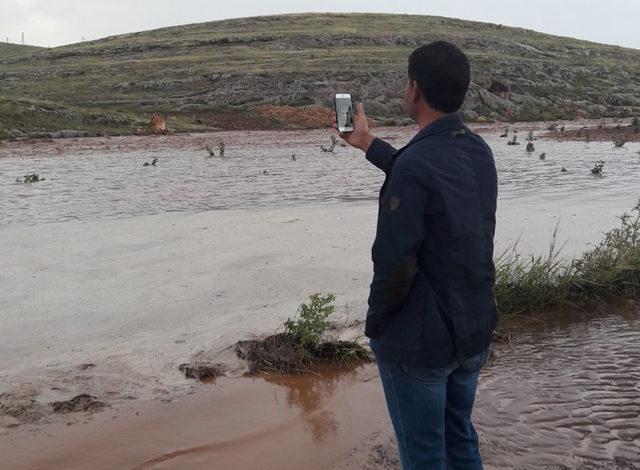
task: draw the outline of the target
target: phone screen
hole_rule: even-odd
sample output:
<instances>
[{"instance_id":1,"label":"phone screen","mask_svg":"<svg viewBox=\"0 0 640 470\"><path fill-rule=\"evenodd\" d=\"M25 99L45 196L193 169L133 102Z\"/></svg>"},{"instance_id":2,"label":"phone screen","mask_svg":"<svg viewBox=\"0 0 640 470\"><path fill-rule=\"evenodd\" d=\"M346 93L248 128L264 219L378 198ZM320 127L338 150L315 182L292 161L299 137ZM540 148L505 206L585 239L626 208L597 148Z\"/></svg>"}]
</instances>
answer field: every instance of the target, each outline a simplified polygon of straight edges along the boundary
<instances>
[{"instance_id":1,"label":"phone screen","mask_svg":"<svg viewBox=\"0 0 640 470\"><path fill-rule=\"evenodd\" d=\"M347 94L338 94L335 99L336 103L336 119L339 132L351 132L354 130L353 117L353 110L351 96Z\"/></svg>"}]
</instances>

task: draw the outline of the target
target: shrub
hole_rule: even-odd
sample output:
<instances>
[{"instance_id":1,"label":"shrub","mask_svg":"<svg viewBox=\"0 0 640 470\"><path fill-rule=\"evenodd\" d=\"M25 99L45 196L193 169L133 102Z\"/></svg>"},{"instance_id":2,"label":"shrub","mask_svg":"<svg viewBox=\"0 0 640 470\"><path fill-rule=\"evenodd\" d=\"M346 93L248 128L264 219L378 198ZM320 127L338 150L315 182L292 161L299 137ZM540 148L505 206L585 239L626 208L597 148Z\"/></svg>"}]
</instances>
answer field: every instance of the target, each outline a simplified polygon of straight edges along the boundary
<instances>
[{"instance_id":1,"label":"shrub","mask_svg":"<svg viewBox=\"0 0 640 470\"><path fill-rule=\"evenodd\" d=\"M500 316L505 316L549 308L585 306L597 303L628 298L638 298L640 294L640 200L630 214L626 213L620 216L621 226L606 233L599 245L575 259L568 261L560 259L561 248L555 249L557 229L554 233L548 255L523 257L516 253L516 246L502 253L496 260L496 299Z\"/></svg>"},{"instance_id":2,"label":"shrub","mask_svg":"<svg viewBox=\"0 0 640 470\"><path fill-rule=\"evenodd\" d=\"M335 294L330 294L323 296L318 293L314 293L309 298L309 304L303 303L299 308L296 318L287 320L284 324L284 333L292 338L294 342L300 345L303 349L314 348L319 344L328 326L328 317L334 313L335 309L334 305L332 304L335 300Z\"/></svg>"}]
</instances>

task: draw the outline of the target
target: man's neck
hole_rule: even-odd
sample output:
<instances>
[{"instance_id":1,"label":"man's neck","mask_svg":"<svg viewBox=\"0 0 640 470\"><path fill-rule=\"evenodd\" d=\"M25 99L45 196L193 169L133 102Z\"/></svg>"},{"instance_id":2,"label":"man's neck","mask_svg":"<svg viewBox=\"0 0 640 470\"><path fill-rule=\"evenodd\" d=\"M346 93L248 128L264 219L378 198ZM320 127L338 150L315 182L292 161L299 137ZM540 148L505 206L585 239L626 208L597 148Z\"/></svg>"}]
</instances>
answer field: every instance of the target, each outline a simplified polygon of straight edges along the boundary
<instances>
[{"instance_id":1,"label":"man's neck","mask_svg":"<svg viewBox=\"0 0 640 470\"><path fill-rule=\"evenodd\" d=\"M449 114L441 112L435 111L425 111L415 118L418 124L420 132L422 130L432 123L441 118Z\"/></svg>"}]
</instances>

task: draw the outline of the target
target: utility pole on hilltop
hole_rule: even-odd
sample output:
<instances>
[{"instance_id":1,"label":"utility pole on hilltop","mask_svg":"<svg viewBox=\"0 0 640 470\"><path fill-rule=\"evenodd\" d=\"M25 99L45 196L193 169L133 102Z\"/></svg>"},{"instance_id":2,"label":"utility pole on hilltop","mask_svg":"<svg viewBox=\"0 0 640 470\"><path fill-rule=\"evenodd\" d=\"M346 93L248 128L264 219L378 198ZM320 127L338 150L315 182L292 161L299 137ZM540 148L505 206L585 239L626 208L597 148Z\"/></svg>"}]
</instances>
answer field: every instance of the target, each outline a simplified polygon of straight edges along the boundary
<instances>
[{"instance_id":1,"label":"utility pole on hilltop","mask_svg":"<svg viewBox=\"0 0 640 470\"><path fill-rule=\"evenodd\" d=\"M24 34L24 32L21 33L22 41L22 45L25 45Z\"/></svg>"}]
</instances>

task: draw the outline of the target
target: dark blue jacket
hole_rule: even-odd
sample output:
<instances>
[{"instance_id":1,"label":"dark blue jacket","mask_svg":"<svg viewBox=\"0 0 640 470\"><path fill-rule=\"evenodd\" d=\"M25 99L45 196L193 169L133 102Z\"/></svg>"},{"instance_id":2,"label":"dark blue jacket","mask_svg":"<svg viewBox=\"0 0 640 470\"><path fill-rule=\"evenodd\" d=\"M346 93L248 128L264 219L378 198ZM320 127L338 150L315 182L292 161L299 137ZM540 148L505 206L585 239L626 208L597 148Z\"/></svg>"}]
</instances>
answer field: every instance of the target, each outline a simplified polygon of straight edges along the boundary
<instances>
[{"instance_id":1,"label":"dark blue jacket","mask_svg":"<svg viewBox=\"0 0 640 470\"><path fill-rule=\"evenodd\" d=\"M494 291L495 275L493 248L497 194L497 176L492 152L483 139L465 127L457 113L439 119L420 131L406 146L399 150L379 139L374 140L365 157L387 174L380 193L377 231L372 253L374 267L365 332L380 359L410 365L441 368L454 360L472 357L489 347L497 316Z\"/></svg>"}]
</instances>

